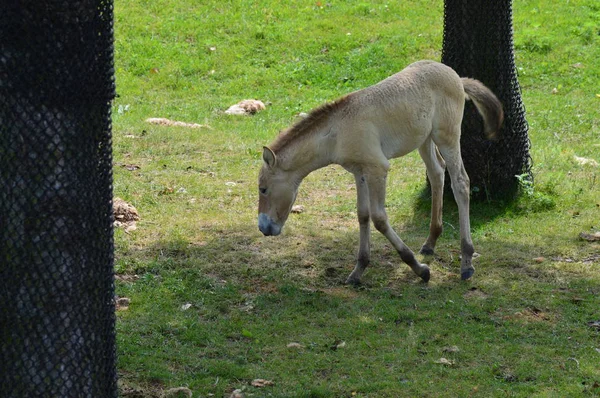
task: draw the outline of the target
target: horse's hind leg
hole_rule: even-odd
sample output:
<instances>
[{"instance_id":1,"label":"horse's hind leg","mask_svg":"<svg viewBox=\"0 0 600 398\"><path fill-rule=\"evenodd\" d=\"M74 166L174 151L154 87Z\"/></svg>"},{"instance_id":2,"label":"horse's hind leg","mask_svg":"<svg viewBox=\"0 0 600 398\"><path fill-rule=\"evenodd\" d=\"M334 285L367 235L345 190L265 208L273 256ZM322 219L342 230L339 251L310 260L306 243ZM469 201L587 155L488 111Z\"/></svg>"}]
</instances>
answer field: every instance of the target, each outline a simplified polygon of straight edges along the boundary
<instances>
[{"instance_id":1,"label":"horse's hind leg","mask_svg":"<svg viewBox=\"0 0 600 398\"><path fill-rule=\"evenodd\" d=\"M385 208L385 202L386 180L387 171L379 169L371 169L367 177L367 182L369 194L370 216L376 229L384 235L397 251L400 255L402 260L420 277L426 282L430 279L430 271L428 266L417 261L413 253L394 231L389 223Z\"/></svg>"},{"instance_id":2,"label":"horse's hind leg","mask_svg":"<svg viewBox=\"0 0 600 398\"><path fill-rule=\"evenodd\" d=\"M360 239L356 266L345 282L351 284L358 284L362 275L369 264L370 260L370 240L369 191L367 186L366 177L355 173L355 179L357 191L357 210L360 232Z\"/></svg>"},{"instance_id":3,"label":"horse's hind leg","mask_svg":"<svg viewBox=\"0 0 600 398\"><path fill-rule=\"evenodd\" d=\"M453 137L452 144L448 145L447 140L441 140L438 144L439 149L446 163L451 179L452 188L459 211L459 217L461 241L461 279L465 280L470 278L475 272L472 262L474 250L470 232L469 205L470 181L463 164L460 152L460 145L459 141L460 135L460 129Z\"/></svg>"},{"instance_id":4,"label":"horse's hind leg","mask_svg":"<svg viewBox=\"0 0 600 398\"><path fill-rule=\"evenodd\" d=\"M442 219L443 195L444 183L445 163L443 159L431 139L427 139L423 145L419 149L420 155L426 166L428 179L430 183L432 196L431 215L430 230L428 238L421 248L420 253L426 255L433 255L436 243L443 230Z\"/></svg>"}]
</instances>

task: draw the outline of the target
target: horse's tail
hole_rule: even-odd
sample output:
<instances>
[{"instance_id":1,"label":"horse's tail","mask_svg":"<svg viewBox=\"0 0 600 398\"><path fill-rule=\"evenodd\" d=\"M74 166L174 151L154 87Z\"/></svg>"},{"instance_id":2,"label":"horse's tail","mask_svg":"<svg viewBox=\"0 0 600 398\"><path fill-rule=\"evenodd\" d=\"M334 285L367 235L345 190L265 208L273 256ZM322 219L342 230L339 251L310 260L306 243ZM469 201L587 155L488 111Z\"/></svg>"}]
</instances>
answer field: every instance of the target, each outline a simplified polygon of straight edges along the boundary
<instances>
[{"instance_id":1,"label":"horse's tail","mask_svg":"<svg viewBox=\"0 0 600 398\"><path fill-rule=\"evenodd\" d=\"M485 134L488 139L497 139L499 135L500 130L504 117L503 109L501 103L492 91L479 81L471 78L461 78L466 95L468 99L472 100L480 114L482 115L484 122L484 130Z\"/></svg>"}]
</instances>

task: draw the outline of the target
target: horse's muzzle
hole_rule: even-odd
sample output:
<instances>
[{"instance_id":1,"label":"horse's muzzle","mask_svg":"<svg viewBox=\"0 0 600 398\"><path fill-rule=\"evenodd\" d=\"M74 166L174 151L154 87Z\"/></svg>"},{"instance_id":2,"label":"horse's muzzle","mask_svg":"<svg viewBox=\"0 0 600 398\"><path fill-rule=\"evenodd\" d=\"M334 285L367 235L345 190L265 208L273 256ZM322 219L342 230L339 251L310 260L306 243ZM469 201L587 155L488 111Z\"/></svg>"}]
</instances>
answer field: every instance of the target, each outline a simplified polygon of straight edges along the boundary
<instances>
[{"instance_id":1,"label":"horse's muzzle","mask_svg":"<svg viewBox=\"0 0 600 398\"><path fill-rule=\"evenodd\" d=\"M258 226L260 231L266 236L276 236L280 234L282 228L267 215L263 213L260 213L258 219Z\"/></svg>"}]
</instances>

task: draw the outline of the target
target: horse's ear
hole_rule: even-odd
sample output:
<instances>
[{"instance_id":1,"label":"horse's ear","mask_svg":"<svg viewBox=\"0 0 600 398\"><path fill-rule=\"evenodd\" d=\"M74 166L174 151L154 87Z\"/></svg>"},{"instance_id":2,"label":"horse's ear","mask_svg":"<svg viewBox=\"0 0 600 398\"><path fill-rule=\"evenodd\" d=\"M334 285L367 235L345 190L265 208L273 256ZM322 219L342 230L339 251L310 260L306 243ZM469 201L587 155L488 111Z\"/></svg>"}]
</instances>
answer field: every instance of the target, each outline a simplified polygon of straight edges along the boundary
<instances>
[{"instance_id":1,"label":"horse's ear","mask_svg":"<svg viewBox=\"0 0 600 398\"><path fill-rule=\"evenodd\" d=\"M269 148L265 146L263 148L263 159L266 164L271 168L273 168L276 164L276 156L273 151Z\"/></svg>"}]
</instances>

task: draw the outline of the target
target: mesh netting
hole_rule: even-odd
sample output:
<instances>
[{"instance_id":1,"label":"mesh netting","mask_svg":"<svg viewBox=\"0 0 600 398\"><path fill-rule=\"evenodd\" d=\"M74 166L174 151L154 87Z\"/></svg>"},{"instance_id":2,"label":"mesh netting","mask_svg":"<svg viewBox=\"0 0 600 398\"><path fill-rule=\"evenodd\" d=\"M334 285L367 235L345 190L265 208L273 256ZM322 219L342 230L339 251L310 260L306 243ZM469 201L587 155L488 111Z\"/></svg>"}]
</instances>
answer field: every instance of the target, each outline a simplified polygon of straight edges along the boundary
<instances>
[{"instance_id":1,"label":"mesh netting","mask_svg":"<svg viewBox=\"0 0 600 398\"><path fill-rule=\"evenodd\" d=\"M500 139L496 143L486 140L482 131L482 120L474 106L469 100L466 104L462 127L461 148L466 170L471 180L471 186L474 199L487 199L512 197L518 190L518 181L515 175L527 174L531 180L530 144L526 119L514 60L511 0L445 0L445 17L442 62L453 68L460 76L475 78L481 81L495 93L503 104L505 117Z\"/></svg>"},{"instance_id":2,"label":"mesh netting","mask_svg":"<svg viewBox=\"0 0 600 398\"><path fill-rule=\"evenodd\" d=\"M114 289L113 273L111 141L110 102L114 96L111 0L40 0L36 1L4 0L0 14L0 357L0 396L8 397L116 397Z\"/></svg>"}]
</instances>

